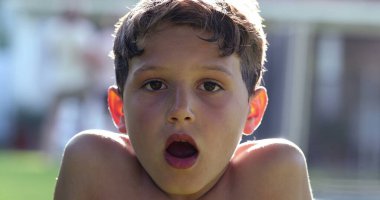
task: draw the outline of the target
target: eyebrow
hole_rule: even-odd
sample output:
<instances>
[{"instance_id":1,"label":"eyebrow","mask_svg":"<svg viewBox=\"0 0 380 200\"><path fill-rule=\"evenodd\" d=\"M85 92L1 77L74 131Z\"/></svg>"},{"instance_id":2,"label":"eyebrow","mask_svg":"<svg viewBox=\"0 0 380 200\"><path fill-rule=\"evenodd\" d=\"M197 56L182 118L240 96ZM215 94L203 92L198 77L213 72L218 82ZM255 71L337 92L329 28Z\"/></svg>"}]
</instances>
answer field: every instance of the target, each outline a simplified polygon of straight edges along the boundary
<instances>
[{"instance_id":1,"label":"eyebrow","mask_svg":"<svg viewBox=\"0 0 380 200\"><path fill-rule=\"evenodd\" d=\"M232 76L232 73L228 70L222 67L218 66L203 66L202 68L206 69L207 70L221 72L229 76Z\"/></svg>"},{"instance_id":2,"label":"eyebrow","mask_svg":"<svg viewBox=\"0 0 380 200\"><path fill-rule=\"evenodd\" d=\"M134 75L137 75L145 72L161 70L166 70L166 68L165 67L161 67L152 65L145 65L141 67L133 72ZM232 76L232 73L228 70L222 67L215 65L209 65L205 66L198 67L201 69L205 69L209 71L212 71L221 72L229 76Z\"/></svg>"},{"instance_id":3,"label":"eyebrow","mask_svg":"<svg viewBox=\"0 0 380 200\"><path fill-rule=\"evenodd\" d=\"M141 67L134 71L133 74L136 75L149 71L156 71L160 69L160 70L164 69L162 67L150 65L145 65Z\"/></svg>"}]
</instances>

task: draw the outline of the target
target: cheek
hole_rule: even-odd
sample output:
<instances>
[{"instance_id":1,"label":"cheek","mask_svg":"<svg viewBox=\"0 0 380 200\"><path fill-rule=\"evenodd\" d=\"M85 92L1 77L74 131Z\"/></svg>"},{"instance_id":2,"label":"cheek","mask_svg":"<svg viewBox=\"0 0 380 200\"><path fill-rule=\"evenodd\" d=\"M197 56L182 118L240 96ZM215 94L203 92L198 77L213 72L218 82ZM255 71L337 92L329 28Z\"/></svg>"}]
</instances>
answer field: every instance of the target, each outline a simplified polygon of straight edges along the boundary
<instances>
[{"instance_id":1,"label":"cheek","mask_svg":"<svg viewBox=\"0 0 380 200\"><path fill-rule=\"evenodd\" d=\"M145 98L142 96L137 95L133 95L132 97L126 100L125 107L126 113L127 132L130 138L133 147L140 162L144 163L145 166L147 166L147 160L156 158L151 158L151 156L156 155L150 152L158 152L157 149L160 145L157 145L157 141L160 136L161 125L162 123L162 118L159 114L162 108L159 104L159 101L155 101L150 98Z\"/></svg>"},{"instance_id":2,"label":"cheek","mask_svg":"<svg viewBox=\"0 0 380 200\"><path fill-rule=\"evenodd\" d=\"M142 95L135 95L131 98L127 99L125 105L127 105L125 108L126 112L127 126L129 132L131 131L147 129L155 127L155 124L159 123L163 115L163 105L162 107L163 102L156 98L147 97Z\"/></svg>"},{"instance_id":3,"label":"cheek","mask_svg":"<svg viewBox=\"0 0 380 200\"><path fill-rule=\"evenodd\" d=\"M240 133L243 129L245 122L246 118L246 114L248 111L248 101L246 102L238 98L233 95L223 95L221 98L213 99L205 102L200 110L201 110L203 117L202 121L206 121L211 122L208 124L213 124L221 129L226 130L222 132L234 132L238 131Z\"/></svg>"},{"instance_id":4,"label":"cheek","mask_svg":"<svg viewBox=\"0 0 380 200\"><path fill-rule=\"evenodd\" d=\"M214 149L218 149L217 152L223 151L223 154L231 156L235 150L236 146L240 141L245 122L246 117L245 113L247 112L248 106L248 102L246 103L236 98L231 96L219 99L217 104L211 103L202 109L202 117L199 121L201 122L201 127L205 128L204 132L209 133L203 136L207 138L207 144L210 148ZM227 156L226 159L228 160L231 158Z\"/></svg>"}]
</instances>

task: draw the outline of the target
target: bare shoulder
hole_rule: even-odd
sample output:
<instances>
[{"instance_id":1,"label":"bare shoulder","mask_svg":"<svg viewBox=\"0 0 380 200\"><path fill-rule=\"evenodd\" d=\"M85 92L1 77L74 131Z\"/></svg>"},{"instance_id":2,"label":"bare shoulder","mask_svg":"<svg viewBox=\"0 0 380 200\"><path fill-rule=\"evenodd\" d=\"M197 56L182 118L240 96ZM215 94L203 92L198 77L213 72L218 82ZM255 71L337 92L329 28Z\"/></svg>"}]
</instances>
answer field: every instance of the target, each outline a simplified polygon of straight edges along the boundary
<instances>
[{"instance_id":1,"label":"bare shoulder","mask_svg":"<svg viewBox=\"0 0 380 200\"><path fill-rule=\"evenodd\" d=\"M125 155L133 155L133 153L129 139L127 135L101 130L88 130L79 133L72 138L67 144L65 149L64 156L86 156L87 159L98 157L108 153L118 153L116 152L122 153ZM95 155L96 152L96 156L90 156ZM90 153L90 155L87 154Z\"/></svg>"},{"instance_id":2,"label":"bare shoulder","mask_svg":"<svg viewBox=\"0 0 380 200\"><path fill-rule=\"evenodd\" d=\"M127 136L111 132L96 130L89 130L78 134L69 141L65 149L62 161L60 172L57 181L54 199L94 199L101 198L103 192L113 194L120 192L110 190L117 190L121 187L111 187L118 184L125 185L125 180L138 180L136 173L140 168L133 154L132 149ZM103 188L102 192L97 188Z\"/></svg>"},{"instance_id":3,"label":"bare shoulder","mask_svg":"<svg viewBox=\"0 0 380 200\"><path fill-rule=\"evenodd\" d=\"M272 164L295 165L302 167L306 167L305 157L301 149L295 144L288 140L284 139L269 139L253 141L246 142L239 145L236 151L234 159L241 162L261 161L259 166L272 165Z\"/></svg>"},{"instance_id":4,"label":"bare shoulder","mask_svg":"<svg viewBox=\"0 0 380 200\"><path fill-rule=\"evenodd\" d=\"M253 193L245 195L251 195L257 199L279 199L283 200L290 199L294 200L298 199L303 200L312 199L311 191L308 174L305 156L299 147L290 141L283 139L265 139L267 140L262 140L247 142L240 145L239 146L231 163L235 172L234 173L236 178L234 181L242 183L244 186L244 190Z\"/></svg>"}]
</instances>

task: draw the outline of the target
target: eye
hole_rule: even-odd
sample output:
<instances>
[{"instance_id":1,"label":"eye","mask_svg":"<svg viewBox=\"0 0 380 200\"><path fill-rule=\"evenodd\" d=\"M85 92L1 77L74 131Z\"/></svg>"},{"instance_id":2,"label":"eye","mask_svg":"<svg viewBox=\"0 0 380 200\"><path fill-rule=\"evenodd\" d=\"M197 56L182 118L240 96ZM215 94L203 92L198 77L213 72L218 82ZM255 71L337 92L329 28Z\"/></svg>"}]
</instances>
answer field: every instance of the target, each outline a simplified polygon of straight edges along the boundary
<instances>
[{"instance_id":1,"label":"eye","mask_svg":"<svg viewBox=\"0 0 380 200\"><path fill-rule=\"evenodd\" d=\"M202 83L200 87L200 89L208 92L216 92L223 89L219 84L212 81L206 81Z\"/></svg>"},{"instance_id":2,"label":"eye","mask_svg":"<svg viewBox=\"0 0 380 200\"><path fill-rule=\"evenodd\" d=\"M143 85L143 89L144 88L150 91L154 91L166 89L167 87L162 81L156 80L152 80L147 82Z\"/></svg>"}]
</instances>

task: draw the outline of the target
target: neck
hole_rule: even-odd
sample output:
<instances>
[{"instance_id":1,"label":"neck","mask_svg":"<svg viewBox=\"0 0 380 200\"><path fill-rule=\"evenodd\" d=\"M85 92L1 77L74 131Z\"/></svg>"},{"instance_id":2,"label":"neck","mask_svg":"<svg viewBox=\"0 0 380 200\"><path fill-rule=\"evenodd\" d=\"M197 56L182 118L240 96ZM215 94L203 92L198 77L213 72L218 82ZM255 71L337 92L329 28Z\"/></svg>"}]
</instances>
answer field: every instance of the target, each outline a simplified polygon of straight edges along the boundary
<instances>
[{"instance_id":1,"label":"neck","mask_svg":"<svg viewBox=\"0 0 380 200\"><path fill-rule=\"evenodd\" d=\"M225 174L229 167L229 165L227 165L225 169L216 177L206 185L197 192L192 194L170 194L166 193L170 200L199 200L204 198L210 193L219 185L221 184L221 181L220 181Z\"/></svg>"}]
</instances>

